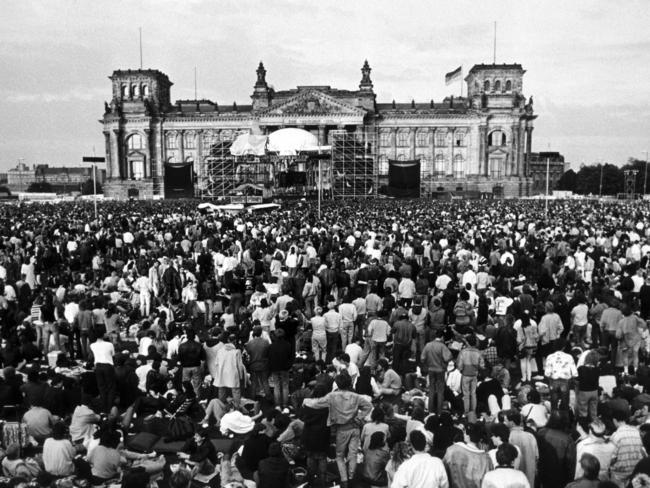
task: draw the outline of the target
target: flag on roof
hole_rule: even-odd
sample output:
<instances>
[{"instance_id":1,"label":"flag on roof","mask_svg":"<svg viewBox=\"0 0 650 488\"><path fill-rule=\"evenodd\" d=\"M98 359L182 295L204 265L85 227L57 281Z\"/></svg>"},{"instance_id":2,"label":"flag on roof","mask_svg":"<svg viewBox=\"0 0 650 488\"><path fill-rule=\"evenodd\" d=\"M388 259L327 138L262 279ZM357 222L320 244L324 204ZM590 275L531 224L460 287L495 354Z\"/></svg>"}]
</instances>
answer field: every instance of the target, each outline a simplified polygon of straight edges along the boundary
<instances>
[{"instance_id":1,"label":"flag on roof","mask_svg":"<svg viewBox=\"0 0 650 488\"><path fill-rule=\"evenodd\" d=\"M462 66L459 66L458 68L452 71L447 73L445 76L445 81L446 85L448 85L461 78L462 72Z\"/></svg>"}]
</instances>

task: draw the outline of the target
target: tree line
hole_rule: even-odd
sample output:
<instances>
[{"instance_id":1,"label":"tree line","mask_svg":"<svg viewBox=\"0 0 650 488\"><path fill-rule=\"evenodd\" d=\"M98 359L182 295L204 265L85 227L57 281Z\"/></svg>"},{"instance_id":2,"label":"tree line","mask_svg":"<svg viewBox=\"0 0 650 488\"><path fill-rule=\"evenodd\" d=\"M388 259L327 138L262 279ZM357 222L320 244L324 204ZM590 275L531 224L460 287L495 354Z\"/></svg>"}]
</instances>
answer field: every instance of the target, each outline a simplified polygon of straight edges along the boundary
<instances>
[{"instance_id":1,"label":"tree line","mask_svg":"<svg viewBox=\"0 0 650 488\"><path fill-rule=\"evenodd\" d=\"M602 164L582 165L577 172L571 169L564 173L557 185L557 190L571 191L577 194L586 195L615 195L625 192L624 170L637 170L635 185L635 193L644 193L644 179L646 179L648 192L650 189L650 175L646 170L646 161L633 158L630 158L625 166L621 167L608 163Z\"/></svg>"}]
</instances>

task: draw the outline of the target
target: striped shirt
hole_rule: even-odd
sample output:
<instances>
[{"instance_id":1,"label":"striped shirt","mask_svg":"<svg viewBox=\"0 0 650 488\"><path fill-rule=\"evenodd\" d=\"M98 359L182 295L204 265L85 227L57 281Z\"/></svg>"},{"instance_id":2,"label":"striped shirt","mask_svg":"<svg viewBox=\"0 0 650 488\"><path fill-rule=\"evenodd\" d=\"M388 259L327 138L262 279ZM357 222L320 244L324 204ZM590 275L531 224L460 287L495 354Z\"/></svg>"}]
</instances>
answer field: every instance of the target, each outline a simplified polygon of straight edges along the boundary
<instances>
[{"instance_id":1,"label":"striped shirt","mask_svg":"<svg viewBox=\"0 0 650 488\"><path fill-rule=\"evenodd\" d=\"M614 446L614 451L611 457L610 470L611 479L621 484L625 484L632 473L637 463L647 455L643 447L639 431L637 428L623 423L612 435L610 441Z\"/></svg>"}]
</instances>

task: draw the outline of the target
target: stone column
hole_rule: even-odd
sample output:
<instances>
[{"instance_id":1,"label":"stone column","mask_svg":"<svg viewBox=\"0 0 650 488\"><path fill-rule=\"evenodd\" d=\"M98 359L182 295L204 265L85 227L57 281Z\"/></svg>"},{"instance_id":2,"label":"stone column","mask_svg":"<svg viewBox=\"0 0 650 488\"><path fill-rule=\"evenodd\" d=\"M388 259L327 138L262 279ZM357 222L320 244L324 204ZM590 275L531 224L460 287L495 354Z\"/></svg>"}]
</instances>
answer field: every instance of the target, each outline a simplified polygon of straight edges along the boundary
<instances>
[{"instance_id":1,"label":"stone column","mask_svg":"<svg viewBox=\"0 0 650 488\"><path fill-rule=\"evenodd\" d=\"M511 128L512 139L511 150L510 152L511 156L511 167L512 165L511 174L517 177L519 174L519 160L518 156L519 134L518 128L515 124Z\"/></svg>"},{"instance_id":2,"label":"stone column","mask_svg":"<svg viewBox=\"0 0 650 488\"><path fill-rule=\"evenodd\" d=\"M454 129L452 128L448 128L447 135L447 137L451 140L449 141L450 153L450 157L449 161L450 161L448 174L452 176L454 175L454 155L455 157L454 150Z\"/></svg>"},{"instance_id":3,"label":"stone column","mask_svg":"<svg viewBox=\"0 0 650 488\"><path fill-rule=\"evenodd\" d=\"M526 160L525 167L524 175L526 178L529 174L529 162L532 145L532 137L533 127L527 125L526 130L526 149L525 162Z\"/></svg>"},{"instance_id":4,"label":"stone column","mask_svg":"<svg viewBox=\"0 0 650 488\"><path fill-rule=\"evenodd\" d=\"M111 146L110 132L104 132L105 143L106 165L106 178L108 179L112 178L112 163L113 159L112 155Z\"/></svg>"},{"instance_id":5,"label":"stone column","mask_svg":"<svg viewBox=\"0 0 650 488\"><path fill-rule=\"evenodd\" d=\"M184 145L185 141L184 139L185 131L180 131L177 133L177 137L180 138L180 142L179 146L180 150L180 163L184 163L185 161L185 149Z\"/></svg>"},{"instance_id":6,"label":"stone column","mask_svg":"<svg viewBox=\"0 0 650 488\"><path fill-rule=\"evenodd\" d=\"M119 178L124 179L128 176L125 170L125 161L123 161L122 152L120 148L120 133L119 129L114 129L111 136L112 140L112 152L114 156L113 164L117 171L113 173L116 174Z\"/></svg>"},{"instance_id":7,"label":"stone column","mask_svg":"<svg viewBox=\"0 0 650 488\"><path fill-rule=\"evenodd\" d=\"M391 136L392 148L393 158L391 159L396 160L397 158L397 128L391 128Z\"/></svg>"},{"instance_id":8,"label":"stone column","mask_svg":"<svg viewBox=\"0 0 650 488\"><path fill-rule=\"evenodd\" d=\"M145 146L144 150L145 154L145 159L143 167L144 174L144 178L150 178L152 175L153 165L152 167L153 161L151 155L151 129L145 129Z\"/></svg>"},{"instance_id":9,"label":"stone column","mask_svg":"<svg viewBox=\"0 0 650 488\"><path fill-rule=\"evenodd\" d=\"M409 159L414 160L415 160L416 156L416 142L417 128L411 128L410 133L410 155Z\"/></svg>"}]
</instances>

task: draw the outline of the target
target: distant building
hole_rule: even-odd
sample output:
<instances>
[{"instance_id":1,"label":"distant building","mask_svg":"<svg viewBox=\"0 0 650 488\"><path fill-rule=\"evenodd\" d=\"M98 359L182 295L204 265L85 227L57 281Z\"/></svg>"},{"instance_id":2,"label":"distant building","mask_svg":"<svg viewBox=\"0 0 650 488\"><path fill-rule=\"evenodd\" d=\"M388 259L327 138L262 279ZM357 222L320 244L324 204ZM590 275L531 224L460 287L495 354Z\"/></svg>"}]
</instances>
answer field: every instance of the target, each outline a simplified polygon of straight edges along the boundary
<instances>
[{"instance_id":1,"label":"distant building","mask_svg":"<svg viewBox=\"0 0 650 488\"><path fill-rule=\"evenodd\" d=\"M532 179L531 194L545 194L546 190L547 168L547 160L548 164L549 193L558 188L557 187L559 181L562 176L570 167L570 163L566 162L564 156L558 152L552 152L530 152L529 157L528 165L530 172L529 174Z\"/></svg>"},{"instance_id":2,"label":"distant building","mask_svg":"<svg viewBox=\"0 0 650 488\"><path fill-rule=\"evenodd\" d=\"M35 182L35 169L30 167L24 163L20 162L16 167L8 170L7 175L7 185L12 192L17 192L26 191L31 184Z\"/></svg>"},{"instance_id":3,"label":"distant building","mask_svg":"<svg viewBox=\"0 0 650 488\"><path fill-rule=\"evenodd\" d=\"M30 167L23 163L19 163L16 167L9 170L6 175L6 184L12 192L25 192L34 183L49 183L52 187L54 192L61 193L76 193L81 191L81 185L88 180L93 178L93 172L92 167L51 167L47 164L41 164ZM104 183L106 173L105 169L97 169L96 179L99 184Z\"/></svg>"},{"instance_id":4,"label":"distant building","mask_svg":"<svg viewBox=\"0 0 650 488\"><path fill-rule=\"evenodd\" d=\"M51 167L46 164L40 164L35 167L35 182L45 182L50 184L55 192L60 193L79 192L83 183L93 178L93 171L92 167ZM105 169L97 169L96 179L99 184L103 184L106 172Z\"/></svg>"}]
</instances>

